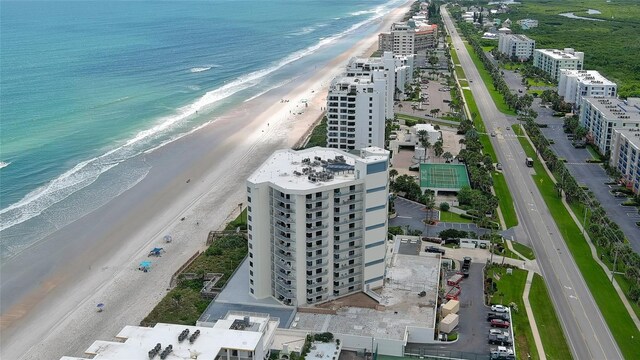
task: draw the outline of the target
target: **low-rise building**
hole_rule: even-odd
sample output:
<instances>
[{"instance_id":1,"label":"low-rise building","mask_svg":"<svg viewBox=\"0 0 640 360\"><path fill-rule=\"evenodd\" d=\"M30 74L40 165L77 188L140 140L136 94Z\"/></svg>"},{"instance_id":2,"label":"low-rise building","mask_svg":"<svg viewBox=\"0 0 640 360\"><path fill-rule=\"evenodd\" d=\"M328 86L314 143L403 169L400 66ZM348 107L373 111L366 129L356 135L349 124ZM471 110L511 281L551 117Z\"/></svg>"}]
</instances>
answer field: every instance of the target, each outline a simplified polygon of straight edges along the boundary
<instances>
[{"instance_id":1,"label":"low-rise building","mask_svg":"<svg viewBox=\"0 0 640 360\"><path fill-rule=\"evenodd\" d=\"M580 109L580 125L584 127L588 130L588 140L594 144L603 155L610 150L613 136L614 129L633 128L640 128L640 98L631 98L624 100L613 98L589 97L583 97Z\"/></svg>"},{"instance_id":2,"label":"low-rise building","mask_svg":"<svg viewBox=\"0 0 640 360\"><path fill-rule=\"evenodd\" d=\"M524 35L512 34L500 34L499 38L498 51L501 53L506 55L510 58L515 58L519 61L527 61L533 56L533 52L535 48L535 41Z\"/></svg>"},{"instance_id":3,"label":"low-rise building","mask_svg":"<svg viewBox=\"0 0 640 360\"><path fill-rule=\"evenodd\" d=\"M573 70L561 69L558 84L558 94L562 97L565 102L574 104L579 107L582 97L616 97L617 93L617 85L603 76L597 71L593 70Z\"/></svg>"},{"instance_id":4,"label":"low-rise building","mask_svg":"<svg viewBox=\"0 0 640 360\"><path fill-rule=\"evenodd\" d=\"M539 23L538 20L530 19L522 19L517 21L517 24L520 25L522 30L527 30L533 28L538 27Z\"/></svg>"},{"instance_id":5,"label":"low-rise building","mask_svg":"<svg viewBox=\"0 0 640 360\"><path fill-rule=\"evenodd\" d=\"M571 48L565 48L564 50L550 49L535 49L533 56L533 66L542 70L556 80L559 79L561 69L576 70L583 70L584 52L578 52Z\"/></svg>"},{"instance_id":6,"label":"low-rise building","mask_svg":"<svg viewBox=\"0 0 640 360\"><path fill-rule=\"evenodd\" d=\"M630 128L628 129L614 129L612 139L611 154L609 164L620 172L627 188L631 188L634 194L640 193L640 128Z\"/></svg>"},{"instance_id":7,"label":"low-rise building","mask_svg":"<svg viewBox=\"0 0 640 360\"><path fill-rule=\"evenodd\" d=\"M236 312L229 312L224 319L218 320L212 327L180 325L159 323L152 327L126 326L116 337L117 341L96 341L84 352L90 357L84 358L63 356L60 360L90 360L151 359L165 352L169 359L191 359L198 358L202 359L265 360L269 358L274 336L280 319L271 317L267 314Z\"/></svg>"}]
</instances>

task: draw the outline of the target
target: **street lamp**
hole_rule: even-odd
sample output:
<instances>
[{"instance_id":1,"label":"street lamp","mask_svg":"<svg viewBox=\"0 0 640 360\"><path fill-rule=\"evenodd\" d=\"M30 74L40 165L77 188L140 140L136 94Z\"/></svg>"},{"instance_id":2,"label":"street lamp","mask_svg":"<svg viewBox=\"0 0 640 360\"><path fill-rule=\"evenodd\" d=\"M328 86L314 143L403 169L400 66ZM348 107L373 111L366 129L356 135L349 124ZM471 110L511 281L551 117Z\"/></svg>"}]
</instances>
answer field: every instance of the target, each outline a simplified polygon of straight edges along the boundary
<instances>
[{"instance_id":1,"label":"street lamp","mask_svg":"<svg viewBox=\"0 0 640 360\"><path fill-rule=\"evenodd\" d=\"M238 205L240 213L240 220L241 224L244 223L243 215L242 211L242 207L243 203L239 203Z\"/></svg>"}]
</instances>

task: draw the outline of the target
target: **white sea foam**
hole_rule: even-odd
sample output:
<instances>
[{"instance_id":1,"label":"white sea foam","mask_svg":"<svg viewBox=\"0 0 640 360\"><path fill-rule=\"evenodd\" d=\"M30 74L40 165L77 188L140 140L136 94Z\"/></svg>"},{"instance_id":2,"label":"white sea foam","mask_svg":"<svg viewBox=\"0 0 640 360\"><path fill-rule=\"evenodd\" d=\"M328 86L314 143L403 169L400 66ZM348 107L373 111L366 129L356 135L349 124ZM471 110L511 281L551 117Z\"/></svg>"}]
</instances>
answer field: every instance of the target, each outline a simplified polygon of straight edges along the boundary
<instances>
[{"instance_id":1,"label":"white sea foam","mask_svg":"<svg viewBox=\"0 0 640 360\"><path fill-rule=\"evenodd\" d=\"M45 185L29 193L19 201L5 208L0 211L0 231L28 220L40 214L49 207L63 200L75 192L91 184L103 173L116 166L121 162L150 150L150 146L154 140L159 140L163 146L180 138L194 131L194 129L172 136L168 139L161 139L167 132L177 127L200 110L243 90L256 85L266 76L297 60L309 55L370 22L383 16L389 5L398 1L392 1L383 6L379 6L366 13L375 14L367 19L353 25L346 30L333 36L322 39L313 45L293 53L269 67L247 74L216 89L208 92L196 101L177 110L174 115L161 118L151 128L141 131L121 145L97 157L82 162ZM155 142L153 149L159 148ZM211 65L207 70L217 65ZM204 69L204 67L192 69Z\"/></svg>"},{"instance_id":2,"label":"white sea foam","mask_svg":"<svg viewBox=\"0 0 640 360\"><path fill-rule=\"evenodd\" d=\"M308 34L316 30L316 27L312 26L307 26L297 31L293 32L287 35L295 36L299 36Z\"/></svg>"},{"instance_id":3,"label":"white sea foam","mask_svg":"<svg viewBox=\"0 0 640 360\"><path fill-rule=\"evenodd\" d=\"M0 169L4 168L10 165L12 163L8 162L0 161Z\"/></svg>"},{"instance_id":4,"label":"white sea foam","mask_svg":"<svg viewBox=\"0 0 640 360\"><path fill-rule=\"evenodd\" d=\"M209 70L213 68L218 68L222 66L218 65L204 65L206 66L198 67L194 67L190 69L191 74L192 73L195 73L204 72Z\"/></svg>"}]
</instances>

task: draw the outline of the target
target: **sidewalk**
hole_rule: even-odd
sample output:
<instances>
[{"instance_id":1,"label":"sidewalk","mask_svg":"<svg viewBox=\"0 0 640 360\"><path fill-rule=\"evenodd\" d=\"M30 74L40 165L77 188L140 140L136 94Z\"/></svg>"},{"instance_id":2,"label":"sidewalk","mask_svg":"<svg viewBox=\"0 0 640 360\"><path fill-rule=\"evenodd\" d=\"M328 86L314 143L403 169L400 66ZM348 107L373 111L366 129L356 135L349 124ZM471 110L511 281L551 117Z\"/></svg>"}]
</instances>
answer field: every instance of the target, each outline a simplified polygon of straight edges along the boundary
<instances>
[{"instance_id":1,"label":"sidewalk","mask_svg":"<svg viewBox=\"0 0 640 360\"><path fill-rule=\"evenodd\" d=\"M529 294L534 273L535 272L529 271L527 277L523 293L523 300L525 308L530 325L535 344L537 348L540 360L546 360L546 355L542 343L535 319L533 314L529 300Z\"/></svg>"}]
</instances>

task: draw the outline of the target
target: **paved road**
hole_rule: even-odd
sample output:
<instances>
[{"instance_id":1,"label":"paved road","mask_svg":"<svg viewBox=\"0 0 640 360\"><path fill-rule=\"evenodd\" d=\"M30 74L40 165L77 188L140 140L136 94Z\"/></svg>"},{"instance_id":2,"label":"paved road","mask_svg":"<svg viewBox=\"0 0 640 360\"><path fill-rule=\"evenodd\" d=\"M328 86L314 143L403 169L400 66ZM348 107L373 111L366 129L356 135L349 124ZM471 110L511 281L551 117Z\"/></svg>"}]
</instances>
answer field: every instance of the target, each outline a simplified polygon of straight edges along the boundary
<instances>
[{"instance_id":1,"label":"paved road","mask_svg":"<svg viewBox=\"0 0 640 360\"><path fill-rule=\"evenodd\" d=\"M499 160L503 165L505 177L512 194L521 226L516 231L516 238L528 237L537 255L543 276L549 288L551 297L563 327L570 348L575 359L622 359L622 356L567 247L560 235L559 231L530 175L532 170L524 165L524 156L518 140L512 137L498 137L491 140ZM498 111L478 73L444 5L440 11L468 80L474 80L470 85L480 113L489 131L496 131L509 125L506 116Z\"/></svg>"}]
</instances>

